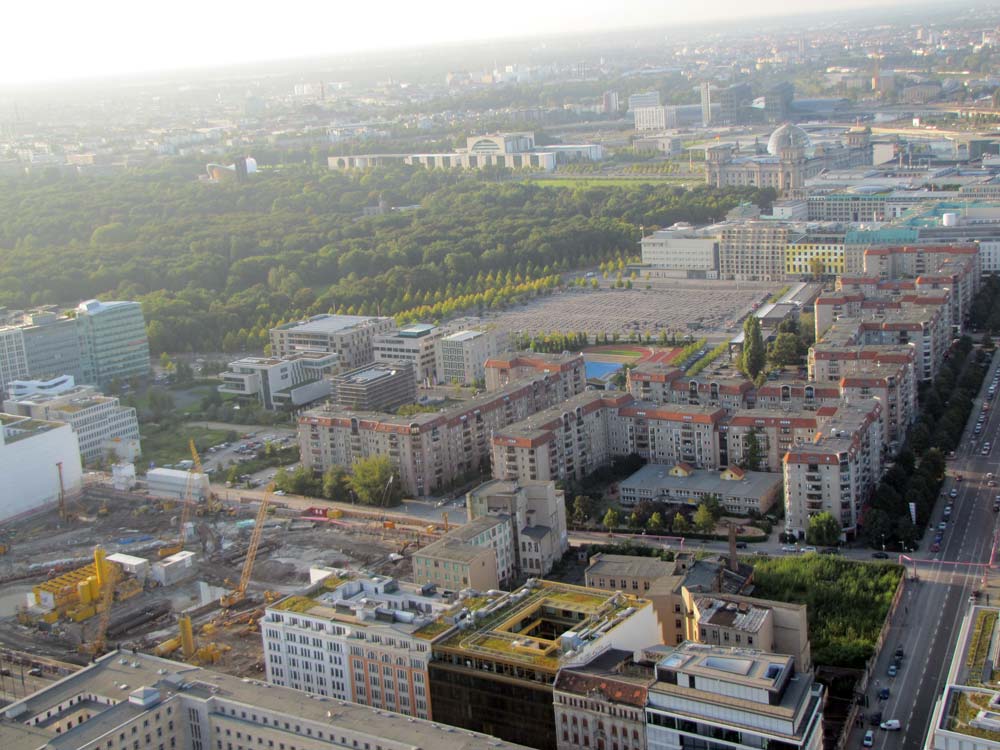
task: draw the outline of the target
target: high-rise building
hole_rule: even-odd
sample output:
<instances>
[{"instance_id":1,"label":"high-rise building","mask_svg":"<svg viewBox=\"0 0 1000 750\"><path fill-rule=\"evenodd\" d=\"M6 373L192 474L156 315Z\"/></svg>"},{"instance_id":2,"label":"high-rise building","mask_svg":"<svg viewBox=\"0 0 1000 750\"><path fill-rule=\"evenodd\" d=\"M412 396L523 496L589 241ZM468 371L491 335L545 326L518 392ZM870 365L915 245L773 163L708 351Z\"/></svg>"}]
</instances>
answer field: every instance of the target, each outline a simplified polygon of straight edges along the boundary
<instances>
[{"instance_id":1,"label":"high-rise building","mask_svg":"<svg viewBox=\"0 0 1000 750\"><path fill-rule=\"evenodd\" d=\"M627 101L628 105L628 109L630 112L643 107L655 107L660 106L661 102L660 97L660 92L656 90L651 91L636 93L629 96Z\"/></svg>"},{"instance_id":2,"label":"high-rise building","mask_svg":"<svg viewBox=\"0 0 1000 750\"><path fill-rule=\"evenodd\" d=\"M392 411L405 404L413 404L416 400L416 387L412 364L406 360L397 362L377 362L334 376L332 381L334 402L342 408L363 411Z\"/></svg>"},{"instance_id":3,"label":"high-rise building","mask_svg":"<svg viewBox=\"0 0 1000 750\"><path fill-rule=\"evenodd\" d=\"M431 324L413 324L392 332L378 335L373 338L373 356L376 361L408 361L413 365L415 382L434 384L438 382L436 363L436 349L437 343L444 333L444 329Z\"/></svg>"},{"instance_id":4,"label":"high-rise building","mask_svg":"<svg viewBox=\"0 0 1000 750\"><path fill-rule=\"evenodd\" d=\"M53 310L46 309L29 312L20 317L13 315L9 325L0 328L0 393L4 392L11 381L31 378L47 379L63 375L68 375L79 381L83 378L78 322L68 316L60 316Z\"/></svg>"},{"instance_id":5,"label":"high-rise building","mask_svg":"<svg viewBox=\"0 0 1000 750\"><path fill-rule=\"evenodd\" d=\"M602 111L606 114L616 114L619 110L619 94L615 91L605 91L602 96Z\"/></svg>"},{"instance_id":6,"label":"high-rise building","mask_svg":"<svg viewBox=\"0 0 1000 750\"><path fill-rule=\"evenodd\" d=\"M104 302L96 300L87 300L76 308L76 318L82 361L82 382L105 389L115 380L126 380L133 377L144 377L150 374L150 357L144 317L139 303L127 301Z\"/></svg>"},{"instance_id":7,"label":"high-rise building","mask_svg":"<svg viewBox=\"0 0 1000 750\"><path fill-rule=\"evenodd\" d=\"M485 380L485 365L487 360L506 350L508 346L507 332L496 329L486 330L464 330L442 337L437 343L437 372L441 381L447 383L457 382L462 384L469 385Z\"/></svg>"},{"instance_id":8,"label":"high-rise building","mask_svg":"<svg viewBox=\"0 0 1000 750\"><path fill-rule=\"evenodd\" d=\"M765 92L764 99L764 110L766 119L770 123L778 123L786 121L791 113L792 103L794 96L794 84L783 82L774 85Z\"/></svg>"},{"instance_id":9,"label":"high-rise building","mask_svg":"<svg viewBox=\"0 0 1000 750\"><path fill-rule=\"evenodd\" d=\"M712 122L712 103L711 86L710 82L705 81L700 84L700 99L702 118L702 127L708 127Z\"/></svg>"},{"instance_id":10,"label":"high-rise building","mask_svg":"<svg viewBox=\"0 0 1000 750\"><path fill-rule=\"evenodd\" d=\"M782 281L785 277L785 259L790 227L786 223L765 221L749 221L725 225L722 232L719 255L719 274L722 279L756 281Z\"/></svg>"}]
</instances>

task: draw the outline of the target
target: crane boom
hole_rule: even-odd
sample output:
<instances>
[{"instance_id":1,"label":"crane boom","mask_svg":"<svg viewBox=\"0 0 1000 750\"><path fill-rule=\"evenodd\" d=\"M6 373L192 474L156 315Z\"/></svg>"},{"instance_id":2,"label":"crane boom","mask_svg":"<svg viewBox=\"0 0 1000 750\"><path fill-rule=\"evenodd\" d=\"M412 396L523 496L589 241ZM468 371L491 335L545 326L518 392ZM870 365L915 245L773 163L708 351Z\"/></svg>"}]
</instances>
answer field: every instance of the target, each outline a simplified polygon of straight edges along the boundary
<instances>
[{"instance_id":1,"label":"crane boom","mask_svg":"<svg viewBox=\"0 0 1000 750\"><path fill-rule=\"evenodd\" d=\"M231 592L220 599L220 605L227 608L237 604L244 600L251 576L258 548L262 537L264 524L271 496L272 485L265 493L262 500L256 517L240 579L238 586Z\"/></svg>"}]
</instances>

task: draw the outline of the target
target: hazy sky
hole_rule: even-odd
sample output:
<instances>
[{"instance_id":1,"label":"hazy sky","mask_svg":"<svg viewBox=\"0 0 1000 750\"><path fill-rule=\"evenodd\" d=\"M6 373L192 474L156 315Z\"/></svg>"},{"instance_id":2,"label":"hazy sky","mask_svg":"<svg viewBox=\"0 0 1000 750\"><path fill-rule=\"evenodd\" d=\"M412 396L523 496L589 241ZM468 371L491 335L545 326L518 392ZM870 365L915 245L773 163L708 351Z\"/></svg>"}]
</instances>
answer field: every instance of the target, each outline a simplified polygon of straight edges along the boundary
<instances>
[{"instance_id":1,"label":"hazy sky","mask_svg":"<svg viewBox=\"0 0 1000 750\"><path fill-rule=\"evenodd\" d=\"M794 13L825 10L828 6L815 0L713 0L701 3L684 0L554 0L487 2L472 0L243 0L171 0L162 3L139 0L49 0L45 2L5 2L1 20L6 31L0 44L0 83L12 84L262 60L279 59L506 37L533 32L574 32L768 14ZM906 4L901 0L838 0L839 8Z\"/></svg>"}]
</instances>

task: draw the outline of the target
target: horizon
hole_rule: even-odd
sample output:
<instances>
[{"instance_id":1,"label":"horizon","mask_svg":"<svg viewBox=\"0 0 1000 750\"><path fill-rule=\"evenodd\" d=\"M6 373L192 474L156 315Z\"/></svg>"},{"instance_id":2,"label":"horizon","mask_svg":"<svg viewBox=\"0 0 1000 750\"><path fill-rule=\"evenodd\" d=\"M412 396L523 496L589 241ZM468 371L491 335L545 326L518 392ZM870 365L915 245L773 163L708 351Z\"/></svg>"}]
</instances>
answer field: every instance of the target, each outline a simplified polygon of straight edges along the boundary
<instances>
[{"instance_id":1,"label":"horizon","mask_svg":"<svg viewBox=\"0 0 1000 750\"><path fill-rule=\"evenodd\" d=\"M927 0L844 0L838 10L804 8L791 0L768 0L753 8L735 0L723 0L698 13L645 0L627 0L620 11L592 1L551 0L542 8L530 8L529 32L515 35L504 33L508 27L494 28L485 10L478 11L468 22L455 24L446 10L467 11L458 0L438 0L436 14L394 1L391 5L404 16L387 25L372 16L386 16L386 9L355 8L340 10L303 28L304 13L267 19L270 42L285 35L289 38L262 54L247 54L248 45L260 42L251 31L235 31L224 7L199 8L190 0L181 0L181 6L168 16L150 11L140 17L122 0L102 0L100 8L116 7L119 12L84 13L76 6L49 30L51 43L43 45L21 34L0 50L0 86L7 90L81 82L103 82L147 76L161 76L258 65L338 61L353 55L369 56L461 47L465 45L531 43L633 31L643 33L715 23L725 26L746 19L770 20L836 16L868 10L875 12L915 10L932 6ZM34 13L21 6L7 10L13 28L27 28ZM253 17L253 7L243 7L240 15ZM162 30L151 35L148 24L160 24ZM352 35L350 29L373 29L368 33ZM341 42L345 34L352 40L346 46ZM201 26L190 21L201 18ZM200 41L194 51L189 45ZM444 10L447 23L440 21Z\"/></svg>"}]
</instances>

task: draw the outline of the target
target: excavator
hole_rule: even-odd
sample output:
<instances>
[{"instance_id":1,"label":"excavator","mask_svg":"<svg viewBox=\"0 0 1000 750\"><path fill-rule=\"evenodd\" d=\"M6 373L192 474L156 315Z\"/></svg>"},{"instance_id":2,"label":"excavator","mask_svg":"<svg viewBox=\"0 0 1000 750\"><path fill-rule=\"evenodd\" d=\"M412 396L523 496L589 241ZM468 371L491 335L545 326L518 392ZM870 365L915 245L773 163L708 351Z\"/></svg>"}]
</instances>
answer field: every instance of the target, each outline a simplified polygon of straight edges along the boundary
<instances>
[{"instance_id":1,"label":"excavator","mask_svg":"<svg viewBox=\"0 0 1000 750\"><path fill-rule=\"evenodd\" d=\"M234 589L220 598L220 606L226 609L233 607L244 601L262 536L265 522L274 487L273 482L266 490L260 504L249 543L245 560L242 570L240 581Z\"/></svg>"}]
</instances>

